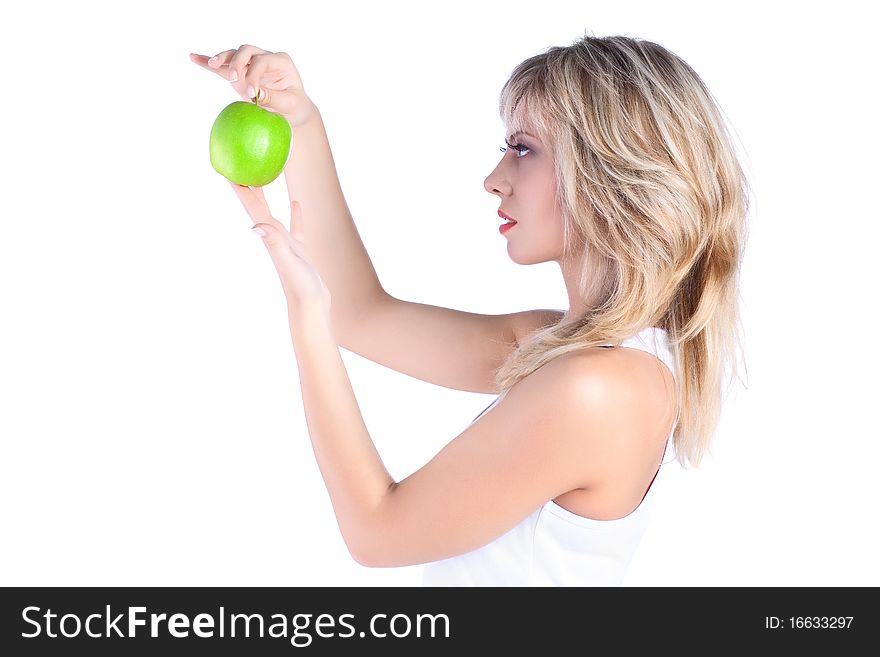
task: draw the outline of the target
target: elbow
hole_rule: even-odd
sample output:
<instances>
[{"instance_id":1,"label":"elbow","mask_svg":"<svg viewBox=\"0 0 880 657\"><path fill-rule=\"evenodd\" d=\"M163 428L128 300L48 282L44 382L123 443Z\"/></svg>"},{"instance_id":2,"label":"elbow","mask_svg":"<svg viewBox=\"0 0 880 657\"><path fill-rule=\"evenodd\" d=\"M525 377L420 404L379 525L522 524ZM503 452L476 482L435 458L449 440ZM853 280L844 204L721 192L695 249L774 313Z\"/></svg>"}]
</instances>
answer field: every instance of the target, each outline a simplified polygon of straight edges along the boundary
<instances>
[{"instance_id":1,"label":"elbow","mask_svg":"<svg viewBox=\"0 0 880 657\"><path fill-rule=\"evenodd\" d=\"M370 568L376 567L373 560L368 552L361 549L355 549L349 546L349 552L352 557L359 565Z\"/></svg>"},{"instance_id":2,"label":"elbow","mask_svg":"<svg viewBox=\"0 0 880 657\"><path fill-rule=\"evenodd\" d=\"M370 551L366 549L366 542L361 540L355 540L354 537L343 532L343 539L350 555L359 566L372 567L372 556Z\"/></svg>"},{"instance_id":3,"label":"elbow","mask_svg":"<svg viewBox=\"0 0 880 657\"><path fill-rule=\"evenodd\" d=\"M350 554L357 563L367 568L396 567L403 564L397 563L400 557L399 532L390 530L394 525L389 514L388 498L397 486L396 482L390 485L382 502L377 504L372 511L358 524L357 531L352 531L344 538Z\"/></svg>"},{"instance_id":4,"label":"elbow","mask_svg":"<svg viewBox=\"0 0 880 657\"><path fill-rule=\"evenodd\" d=\"M383 532L372 532L366 537L358 541L347 541L347 546L352 557L359 565L370 568L378 568L397 567L406 564L398 563L399 555L392 545L394 538Z\"/></svg>"},{"instance_id":5,"label":"elbow","mask_svg":"<svg viewBox=\"0 0 880 657\"><path fill-rule=\"evenodd\" d=\"M384 550L380 538L377 537L372 540L367 541L363 541L357 544L348 544L349 552L353 558L359 565L370 568L391 567L397 565L389 562L387 550Z\"/></svg>"},{"instance_id":6,"label":"elbow","mask_svg":"<svg viewBox=\"0 0 880 657\"><path fill-rule=\"evenodd\" d=\"M353 553L352 555L356 562L362 566L369 568L387 568L400 567L411 564L405 563L399 563L393 560L374 555L366 555L360 552L357 556Z\"/></svg>"},{"instance_id":7,"label":"elbow","mask_svg":"<svg viewBox=\"0 0 880 657\"><path fill-rule=\"evenodd\" d=\"M411 546L401 543L399 537L387 536L384 541L380 537L368 546L362 546L358 549L349 549L350 554L358 564L370 568L391 568L404 567L426 562L412 554Z\"/></svg>"}]
</instances>

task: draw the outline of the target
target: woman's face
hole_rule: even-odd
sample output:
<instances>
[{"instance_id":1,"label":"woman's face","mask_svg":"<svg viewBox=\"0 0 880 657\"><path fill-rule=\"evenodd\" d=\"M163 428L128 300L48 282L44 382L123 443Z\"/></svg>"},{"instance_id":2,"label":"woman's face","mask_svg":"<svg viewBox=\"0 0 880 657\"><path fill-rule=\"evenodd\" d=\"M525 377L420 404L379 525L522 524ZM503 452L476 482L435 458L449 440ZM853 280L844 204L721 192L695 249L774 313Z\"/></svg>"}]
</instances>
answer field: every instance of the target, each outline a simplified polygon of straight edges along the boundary
<instances>
[{"instance_id":1,"label":"woman's face","mask_svg":"<svg viewBox=\"0 0 880 657\"><path fill-rule=\"evenodd\" d=\"M517 132L507 138L507 148L498 165L485 180L484 187L489 193L497 195L500 199L499 209L518 223L503 234L502 238L507 240L508 253L513 261L519 264L533 264L550 261L559 261L563 254L563 221L562 212L556 201L555 189L556 185L552 157L549 147L528 132ZM499 225L504 221L499 218Z\"/></svg>"}]
</instances>

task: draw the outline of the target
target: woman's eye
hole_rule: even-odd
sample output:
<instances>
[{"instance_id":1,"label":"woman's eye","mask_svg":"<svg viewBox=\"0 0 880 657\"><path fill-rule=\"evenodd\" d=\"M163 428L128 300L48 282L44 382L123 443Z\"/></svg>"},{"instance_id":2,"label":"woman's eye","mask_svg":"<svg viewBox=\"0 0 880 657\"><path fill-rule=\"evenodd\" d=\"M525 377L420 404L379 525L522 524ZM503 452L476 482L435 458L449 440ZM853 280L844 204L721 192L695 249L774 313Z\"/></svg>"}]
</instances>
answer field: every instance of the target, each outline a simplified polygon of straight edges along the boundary
<instances>
[{"instance_id":1,"label":"woman's eye","mask_svg":"<svg viewBox=\"0 0 880 657\"><path fill-rule=\"evenodd\" d=\"M507 147L514 149L517 153L517 159L523 157L525 153L529 152L528 148L522 144L511 144L505 140ZM503 153L507 151L506 147L503 146L498 149Z\"/></svg>"}]
</instances>

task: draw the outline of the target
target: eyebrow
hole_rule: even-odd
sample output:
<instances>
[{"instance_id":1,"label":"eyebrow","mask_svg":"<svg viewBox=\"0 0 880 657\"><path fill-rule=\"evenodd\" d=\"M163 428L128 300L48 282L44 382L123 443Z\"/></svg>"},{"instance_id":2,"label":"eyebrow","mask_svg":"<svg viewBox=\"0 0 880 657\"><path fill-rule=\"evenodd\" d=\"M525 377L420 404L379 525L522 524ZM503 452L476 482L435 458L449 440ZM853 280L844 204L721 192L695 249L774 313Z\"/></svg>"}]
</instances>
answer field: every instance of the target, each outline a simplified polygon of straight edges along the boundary
<instances>
[{"instance_id":1,"label":"eyebrow","mask_svg":"<svg viewBox=\"0 0 880 657\"><path fill-rule=\"evenodd\" d=\"M525 135L537 140L537 137L527 132L523 131L517 131L508 137L508 139L512 139L518 135Z\"/></svg>"}]
</instances>

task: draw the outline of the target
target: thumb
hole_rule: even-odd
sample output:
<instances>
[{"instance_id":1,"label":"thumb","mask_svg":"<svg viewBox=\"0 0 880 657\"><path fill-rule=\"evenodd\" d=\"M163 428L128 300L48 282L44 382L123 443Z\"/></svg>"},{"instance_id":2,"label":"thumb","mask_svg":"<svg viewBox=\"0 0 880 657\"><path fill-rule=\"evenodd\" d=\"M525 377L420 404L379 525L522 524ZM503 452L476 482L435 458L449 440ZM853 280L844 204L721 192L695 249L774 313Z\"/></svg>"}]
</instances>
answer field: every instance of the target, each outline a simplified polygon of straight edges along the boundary
<instances>
[{"instance_id":1,"label":"thumb","mask_svg":"<svg viewBox=\"0 0 880 657\"><path fill-rule=\"evenodd\" d=\"M277 250L284 253L291 251L292 245L290 241L290 236L284 231L280 230L275 226L265 223L257 223L252 226L252 230L256 233L261 236L264 242L271 251Z\"/></svg>"},{"instance_id":2,"label":"thumb","mask_svg":"<svg viewBox=\"0 0 880 657\"><path fill-rule=\"evenodd\" d=\"M271 89L261 85L258 92L258 105L276 112L286 117L297 125L305 121L311 111L309 106L310 100L303 95L305 94L294 87L286 89Z\"/></svg>"},{"instance_id":3,"label":"thumb","mask_svg":"<svg viewBox=\"0 0 880 657\"><path fill-rule=\"evenodd\" d=\"M293 255L288 237L283 234L280 230L273 226L265 223L259 223L252 225L252 230L261 237L269 253L281 281L285 294L288 295L286 276L290 266L290 261Z\"/></svg>"},{"instance_id":4,"label":"thumb","mask_svg":"<svg viewBox=\"0 0 880 657\"><path fill-rule=\"evenodd\" d=\"M290 253L290 245L287 237L280 232L277 228L269 224L263 223L257 223L252 226L252 230L261 237L277 267L281 266L285 260L285 256Z\"/></svg>"}]
</instances>

